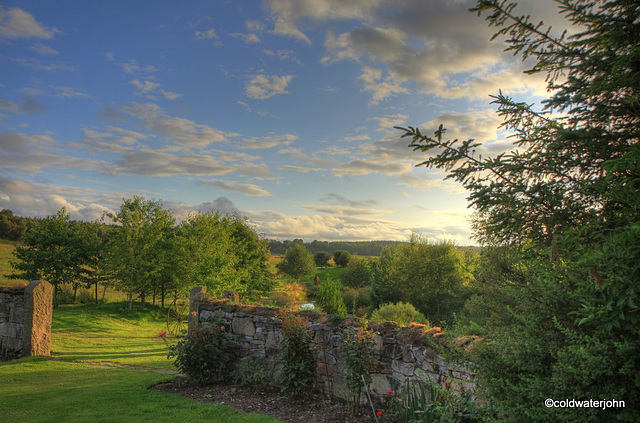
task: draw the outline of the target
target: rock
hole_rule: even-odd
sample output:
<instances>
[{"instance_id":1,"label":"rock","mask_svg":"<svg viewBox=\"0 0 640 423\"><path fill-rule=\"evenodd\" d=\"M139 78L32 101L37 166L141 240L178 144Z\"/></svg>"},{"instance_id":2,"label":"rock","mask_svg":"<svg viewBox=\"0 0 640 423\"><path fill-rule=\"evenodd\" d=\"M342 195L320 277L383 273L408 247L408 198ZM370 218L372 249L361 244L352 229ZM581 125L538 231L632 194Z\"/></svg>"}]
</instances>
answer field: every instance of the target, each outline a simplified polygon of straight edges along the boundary
<instances>
[{"instance_id":1,"label":"rock","mask_svg":"<svg viewBox=\"0 0 640 423\"><path fill-rule=\"evenodd\" d=\"M255 333L255 325L250 317L235 317L232 321L232 330L234 334L242 335L246 336L250 336L252 337Z\"/></svg>"}]
</instances>

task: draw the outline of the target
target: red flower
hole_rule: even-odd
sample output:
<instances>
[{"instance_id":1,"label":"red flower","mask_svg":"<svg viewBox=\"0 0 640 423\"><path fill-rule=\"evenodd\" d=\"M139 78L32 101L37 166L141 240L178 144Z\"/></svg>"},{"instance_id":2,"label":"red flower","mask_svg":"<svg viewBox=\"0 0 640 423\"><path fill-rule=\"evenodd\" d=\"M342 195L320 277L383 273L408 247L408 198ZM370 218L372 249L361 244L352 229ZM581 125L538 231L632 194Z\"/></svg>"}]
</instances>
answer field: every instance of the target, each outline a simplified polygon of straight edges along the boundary
<instances>
[{"instance_id":1,"label":"red flower","mask_svg":"<svg viewBox=\"0 0 640 423\"><path fill-rule=\"evenodd\" d=\"M377 417L379 417L384 413L381 411L379 411L376 413Z\"/></svg>"},{"instance_id":2,"label":"red flower","mask_svg":"<svg viewBox=\"0 0 640 423\"><path fill-rule=\"evenodd\" d=\"M223 324L221 327L221 330L225 331L223 330L225 330L225 326Z\"/></svg>"},{"instance_id":3,"label":"red flower","mask_svg":"<svg viewBox=\"0 0 640 423\"><path fill-rule=\"evenodd\" d=\"M389 394L393 393L392 392L392 389L388 389L386 393Z\"/></svg>"},{"instance_id":4,"label":"red flower","mask_svg":"<svg viewBox=\"0 0 640 423\"><path fill-rule=\"evenodd\" d=\"M192 315L194 315L194 316L198 313L196 311L192 311Z\"/></svg>"}]
</instances>

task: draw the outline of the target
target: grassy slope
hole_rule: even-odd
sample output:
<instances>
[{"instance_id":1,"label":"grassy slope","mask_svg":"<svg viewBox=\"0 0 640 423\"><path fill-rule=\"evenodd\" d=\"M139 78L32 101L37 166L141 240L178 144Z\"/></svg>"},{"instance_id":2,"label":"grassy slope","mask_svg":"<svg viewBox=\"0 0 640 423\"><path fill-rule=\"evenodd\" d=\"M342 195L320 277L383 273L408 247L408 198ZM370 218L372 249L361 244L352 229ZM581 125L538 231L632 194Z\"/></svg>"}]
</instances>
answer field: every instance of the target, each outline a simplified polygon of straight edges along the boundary
<instances>
[{"instance_id":1,"label":"grassy slope","mask_svg":"<svg viewBox=\"0 0 640 423\"><path fill-rule=\"evenodd\" d=\"M15 259L11 252L15 249L16 242L0 239L0 286L10 286L18 284L26 281L10 279L9 280L7 276L12 273L13 273L13 269L8 262Z\"/></svg>"},{"instance_id":2,"label":"grassy slope","mask_svg":"<svg viewBox=\"0 0 640 423\"><path fill-rule=\"evenodd\" d=\"M172 363L166 358L168 347L156 334L165 327L164 315L158 308L135 305L132 312L127 311L125 303L110 303L101 305L64 305L54 311L52 330L52 358L28 358L0 364L0 405L3 421L20 422L86 422L90 421L129 422L133 421L166 422L182 421L201 422L278 422L268 416L243 414L223 405L201 403L174 395L147 390L149 386L172 377L156 371L173 369ZM176 341L170 338L169 343Z\"/></svg>"}]
</instances>

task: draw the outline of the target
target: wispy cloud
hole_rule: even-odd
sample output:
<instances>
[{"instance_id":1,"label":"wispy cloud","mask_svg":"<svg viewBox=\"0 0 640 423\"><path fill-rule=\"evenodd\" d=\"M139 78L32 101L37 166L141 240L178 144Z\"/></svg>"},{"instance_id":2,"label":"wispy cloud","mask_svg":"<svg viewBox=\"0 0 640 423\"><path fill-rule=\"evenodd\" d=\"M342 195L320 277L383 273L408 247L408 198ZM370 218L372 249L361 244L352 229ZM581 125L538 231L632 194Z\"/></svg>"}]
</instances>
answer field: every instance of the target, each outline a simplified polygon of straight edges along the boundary
<instances>
[{"instance_id":1,"label":"wispy cloud","mask_svg":"<svg viewBox=\"0 0 640 423\"><path fill-rule=\"evenodd\" d=\"M267 99L277 95L288 93L287 88L288 84L292 81L294 75L285 75L281 76L275 75L265 75L261 74L255 76L249 81L245 87L245 93L247 97L258 99Z\"/></svg>"},{"instance_id":2,"label":"wispy cloud","mask_svg":"<svg viewBox=\"0 0 640 423\"><path fill-rule=\"evenodd\" d=\"M271 193L257 185L253 184L242 183L234 181L214 180L204 180L199 183L206 185L213 185L219 188L224 191L236 191L248 196L258 196L262 197L267 196L271 196Z\"/></svg>"},{"instance_id":3,"label":"wispy cloud","mask_svg":"<svg viewBox=\"0 0 640 423\"><path fill-rule=\"evenodd\" d=\"M74 89L70 87L58 86L52 87L57 91L55 95L59 97L72 98L72 97L87 98L91 98L90 94L83 93Z\"/></svg>"},{"instance_id":4,"label":"wispy cloud","mask_svg":"<svg viewBox=\"0 0 640 423\"><path fill-rule=\"evenodd\" d=\"M48 56L54 56L60 54L60 52L48 46L47 46L40 42L38 42L30 47L30 49L38 54Z\"/></svg>"},{"instance_id":5,"label":"wispy cloud","mask_svg":"<svg viewBox=\"0 0 640 423\"><path fill-rule=\"evenodd\" d=\"M242 40L246 43L248 44L255 43L259 43L260 41L259 37L255 34L253 33L244 34L246 33L231 33L230 35L235 38L238 38Z\"/></svg>"},{"instance_id":6,"label":"wispy cloud","mask_svg":"<svg viewBox=\"0 0 640 423\"><path fill-rule=\"evenodd\" d=\"M50 72L59 71L71 71L75 69L69 64L65 62L55 61L45 62L34 58L20 57L15 58L10 58L11 61L31 69Z\"/></svg>"}]
</instances>

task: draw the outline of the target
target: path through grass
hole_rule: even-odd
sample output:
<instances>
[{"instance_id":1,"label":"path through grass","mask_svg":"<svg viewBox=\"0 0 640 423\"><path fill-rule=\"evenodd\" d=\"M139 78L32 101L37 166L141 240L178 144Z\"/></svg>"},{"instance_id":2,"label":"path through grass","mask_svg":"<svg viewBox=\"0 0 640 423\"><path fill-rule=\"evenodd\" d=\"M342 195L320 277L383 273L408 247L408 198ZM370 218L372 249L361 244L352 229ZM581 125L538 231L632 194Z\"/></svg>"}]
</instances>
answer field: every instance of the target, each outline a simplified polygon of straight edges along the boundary
<instances>
[{"instance_id":1,"label":"path through grass","mask_svg":"<svg viewBox=\"0 0 640 423\"><path fill-rule=\"evenodd\" d=\"M158 307L136 305L132 311L128 311L126 303L64 305L54 311L52 330L52 358L28 358L0 364L0 406L3 421L22 422L172 422L180 421L199 422L239 422L274 423L279 421L268 416L240 413L229 407L218 404L202 403L175 395L151 391L147 387L172 377L165 372L175 368L166 357L168 346L157 335L164 327L164 316Z\"/></svg>"}]
</instances>

